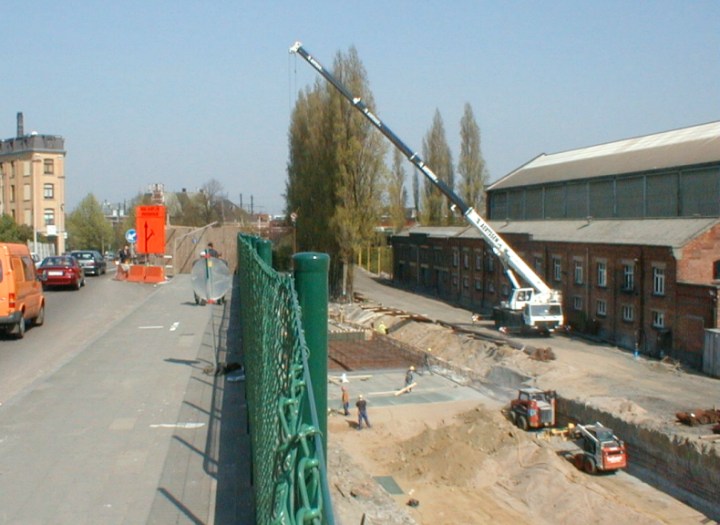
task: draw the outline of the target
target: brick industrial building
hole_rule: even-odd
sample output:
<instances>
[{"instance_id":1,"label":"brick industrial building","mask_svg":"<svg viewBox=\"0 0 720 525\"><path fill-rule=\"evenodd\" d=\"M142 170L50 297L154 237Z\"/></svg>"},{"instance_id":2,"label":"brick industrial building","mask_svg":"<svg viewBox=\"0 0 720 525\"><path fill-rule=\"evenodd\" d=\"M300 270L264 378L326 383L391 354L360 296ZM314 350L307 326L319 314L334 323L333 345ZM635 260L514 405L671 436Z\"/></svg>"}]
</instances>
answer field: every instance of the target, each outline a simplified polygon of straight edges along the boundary
<instances>
[{"instance_id":1,"label":"brick industrial building","mask_svg":"<svg viewBox=\"0 0 720 525\"><path fill-rule=\"evenodd\" d=\"M536 158L487 188L487 215L491 225L551 287L562 291L566 322L577 331L594 335L616 345L654 356L668 355L698 367L702 364L705 329L718 327L717 297L720 280L720 122L715 122ZM470 309L486 312L509 295L510 285L498 261L474 227L417 227L393 236L395 283L429 293Z\"/></svg>"}]
</instances>

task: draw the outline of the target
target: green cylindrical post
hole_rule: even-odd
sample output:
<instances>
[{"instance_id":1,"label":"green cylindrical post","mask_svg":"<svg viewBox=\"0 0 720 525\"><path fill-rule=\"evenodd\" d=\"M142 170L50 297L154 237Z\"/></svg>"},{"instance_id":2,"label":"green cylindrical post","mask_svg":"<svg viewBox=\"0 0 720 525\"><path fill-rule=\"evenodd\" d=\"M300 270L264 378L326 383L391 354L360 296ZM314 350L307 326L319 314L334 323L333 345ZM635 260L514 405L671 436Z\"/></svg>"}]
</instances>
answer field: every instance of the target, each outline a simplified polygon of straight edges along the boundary
<instances>
[{"instance_id":1,"label":"green cylindrical post","mask_svg":"<svg viewBox=\"0 0 720 525\"><path fill-rule=\"evenodd\" d=\"M259 256L268 266L272 267L272 244L270 240L260 238L257 240L256 247L257 252Z\"/></svg>"},{"instance_id":2,"label":"green cylindrical post","mask_svg":"<svg viewBox=\"0 0 720 525\"><path fill-rule=\"evenodd\" d=\"M301 319L307 345L309 350L308 363L319 428L323 436L324 450L324 457L327 458L327 380L328 344L328 275L330 258L328 254L320 253L304 252L293 255L294 267L294 282L301 311ZM312 424L309 408L302 413L303 423Z\"/></svg>"}]
</instances>

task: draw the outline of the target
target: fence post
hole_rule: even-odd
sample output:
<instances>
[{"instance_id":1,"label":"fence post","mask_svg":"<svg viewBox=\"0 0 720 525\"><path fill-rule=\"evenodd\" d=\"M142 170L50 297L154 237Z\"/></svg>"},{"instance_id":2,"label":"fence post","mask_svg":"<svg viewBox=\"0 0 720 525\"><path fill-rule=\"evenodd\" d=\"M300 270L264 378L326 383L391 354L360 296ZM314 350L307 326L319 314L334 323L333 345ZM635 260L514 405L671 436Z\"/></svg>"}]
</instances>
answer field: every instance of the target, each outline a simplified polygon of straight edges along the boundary
<instances>
[{"instance_id":1,"label":"fence post","mask_svg":"<svg viewBox=\"0 0 720 525\"><path fill-rule=\"evenodd\" d=\"M329 255L322 253L304 252L293 255L294 269L294 282L301 311L301 320L309 352L308 364L319 429L323 437L324 450L323 455L327 459L327 388L328 334L328 289ZM302 415L303 421L312 426L311 411L307 406Z\"/></svg>"},{"instance_id":2,"label":"fence post","mask_svg":"<svg viewBox=\"0 0 720 525\"><path fill-rule=\"evenodd\" d=\"M257 239L255 246L259 256L268 266L272 267L272 244L270 240L264 239Z\"/></svg>"}]
</instances>

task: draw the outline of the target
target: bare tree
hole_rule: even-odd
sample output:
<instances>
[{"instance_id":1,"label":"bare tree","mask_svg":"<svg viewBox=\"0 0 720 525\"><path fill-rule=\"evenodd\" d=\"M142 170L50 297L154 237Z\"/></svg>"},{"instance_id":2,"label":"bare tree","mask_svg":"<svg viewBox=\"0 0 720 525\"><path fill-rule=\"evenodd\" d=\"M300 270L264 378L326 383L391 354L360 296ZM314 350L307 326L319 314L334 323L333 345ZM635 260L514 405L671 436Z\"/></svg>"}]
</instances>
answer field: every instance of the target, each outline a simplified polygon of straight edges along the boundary
<instances>
[{"instance_id":1,"label":"bare tree","mask_svg":"<svg viewBox=\"0 0 720 525\"><path fill-rule=\"evenodd\" d=\"M404 157L400 151L395 147L393 155L393 164L388 183L388 201L389 213L393 229L396 232L400 231L405 225L406 217L407 192L405 188L405 183L406 173L403 165Z\"/></svg>"}]
</instances>

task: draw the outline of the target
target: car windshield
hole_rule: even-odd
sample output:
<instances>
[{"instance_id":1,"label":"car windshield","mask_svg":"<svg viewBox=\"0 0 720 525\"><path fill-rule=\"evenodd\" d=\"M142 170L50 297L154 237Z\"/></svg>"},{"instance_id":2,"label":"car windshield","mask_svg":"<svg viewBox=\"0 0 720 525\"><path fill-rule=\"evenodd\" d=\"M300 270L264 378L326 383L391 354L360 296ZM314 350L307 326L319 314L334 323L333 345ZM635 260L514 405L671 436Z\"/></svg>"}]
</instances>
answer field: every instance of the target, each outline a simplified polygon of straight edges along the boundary
<instances>
[{"instance_id":1,"label":"car windshield","mask_svg":"<svg viewBox=\"0 0 720 525\"><path fill-rule=\"evenodd\" d=\"M72 262L70 258L64 257L47 257L41 264L42 267L53 266L71 266Z\"/></svg>"},{"instance_id":2,"label":"car windshield","mask_svg":"<svg viewBox=\"0 0 720 525\"><path fill-rule=\"evenodd\" d=\"M556 316L561 315L562 311L560 305L554 304L550 304L548 305L530 305L532 315L537 316Z\"/></svg>"}]
</instances>

